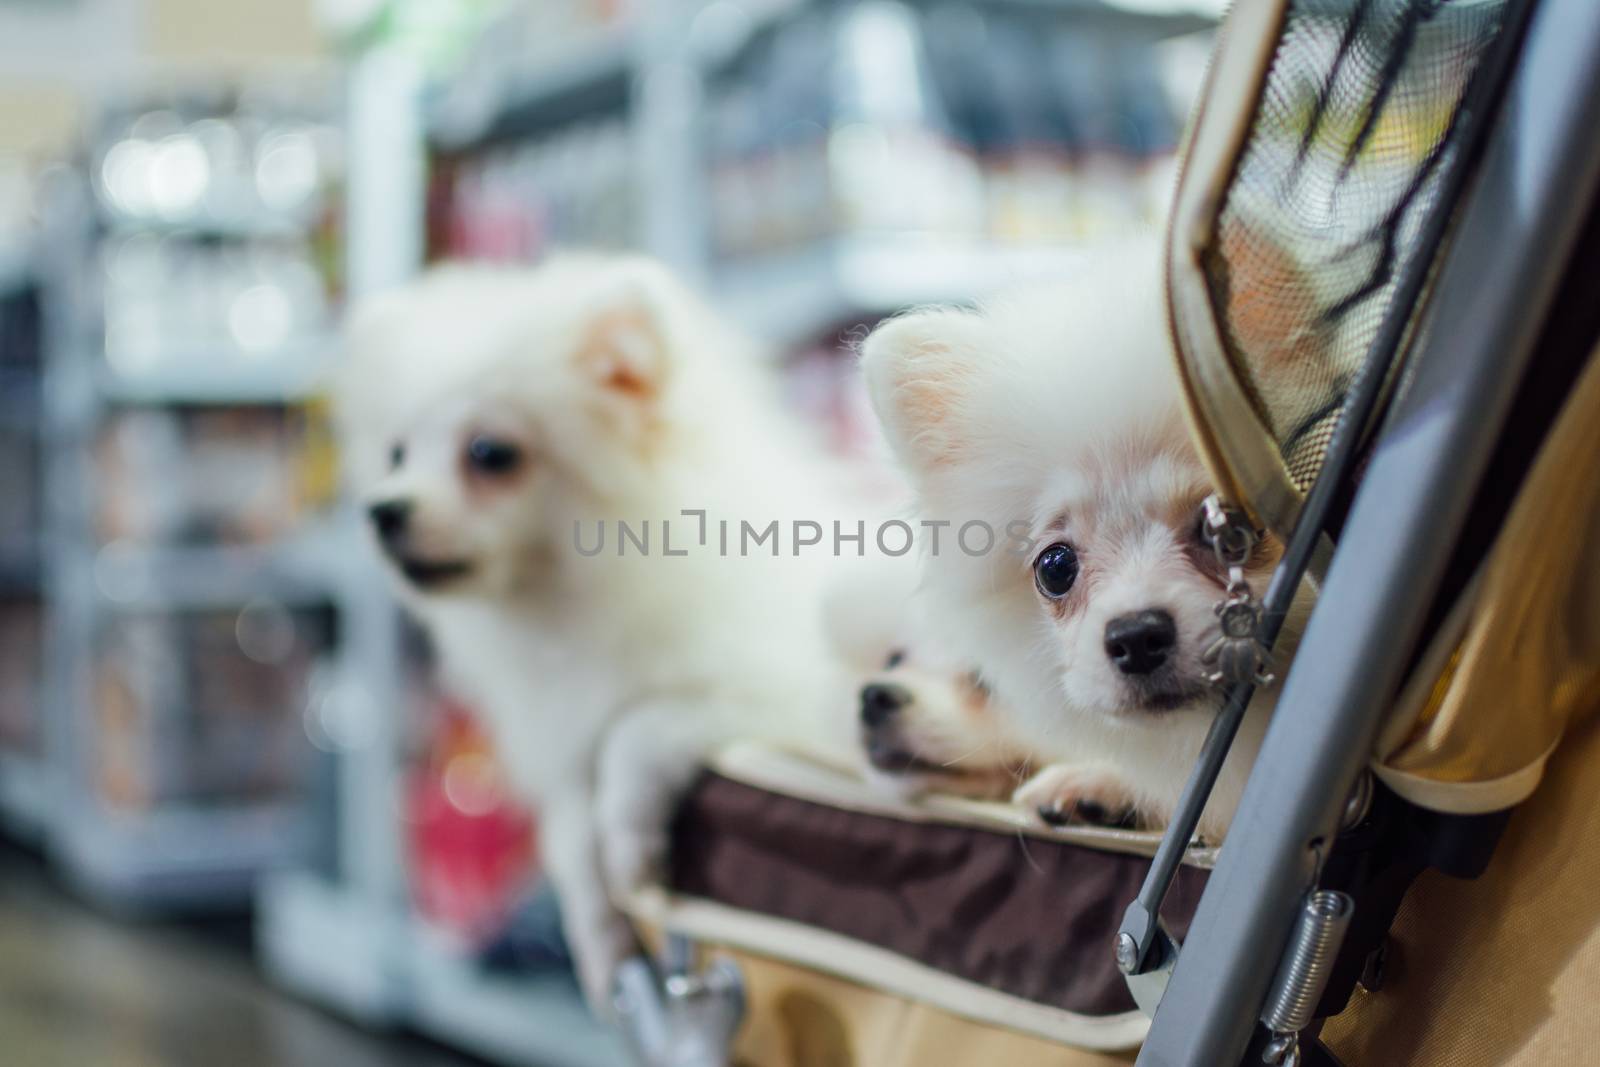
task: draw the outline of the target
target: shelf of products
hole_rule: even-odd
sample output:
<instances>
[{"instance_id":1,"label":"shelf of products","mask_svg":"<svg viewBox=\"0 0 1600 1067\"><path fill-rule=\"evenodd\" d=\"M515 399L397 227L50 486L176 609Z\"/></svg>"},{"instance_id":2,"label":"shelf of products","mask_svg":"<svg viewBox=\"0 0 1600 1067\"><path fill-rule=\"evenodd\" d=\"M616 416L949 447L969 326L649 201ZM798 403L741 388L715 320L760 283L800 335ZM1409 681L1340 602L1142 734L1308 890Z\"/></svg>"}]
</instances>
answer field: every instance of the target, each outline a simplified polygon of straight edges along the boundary
<instances>
[{"instance_id":1,"label":"shelf of products","mask_svg":"<svg viewBox=\"0 0 1600 1067\"><path fill-rule=\"evenodd\" d=\"M300 865L318 852L319 782L327 759L311 736L321 697L351 666L362 596L348 561L355 556L354 519L334 504L335 463L313 390L329 368L329 334L341 299L339 197L343 143L324 106L304 96L232 89L151 96L105 111L91 127L82 172L59 175L48 205L39 267L44 358L37 416L53 447L32 466L39 479L44 636L31 751L14 757L0 803L18 809L47 800L35 821L47 852L83 893L115 909L234 906L246 900L263 872ZM13 665L6 663L6 732L16 733Z\"/></svg>"},{"instance_id":2,"label":"shelf of products","mask_svg":"<svg viewBox=\"0 0 1600 1067\"><path fill-rule=\"evenodd\" d=\"M1164 22L1101 25L1090 13L1002 5L914 7L885 2L810 8L754 38L741 57L708 80L706 134L713 240L718 257L731 259L814 242L845 233L917 233L956 240L1055 244L1089 239L1149 223L1162 207L1182 116L1166 84L1162 44L1172 28Z\"/></svg>"},{"instance_id":3,"label":"shelf of products","mask_svg":"<svg viewBox=\"0 0 1600 1067\"><path fill-rule=\"evenodd\" d=\"M574 18L574 24L564 31L547 25L542 15L535 26L527 5L510 5L490 32L483 33L473 54L461 63L461 73L435 95L426 114L431 141L444 150L463 151L478 143L510 139L529 130L561 120L576 112L618 110L626 103L628 85L637 61L637 41L632 25L617 16L596 12Z\"/></svg>"},{"instance_id":4,"label":"shelf of products","mask_svg":"<svg viewBox=\"0 0 1600 1067\"><path fill-rule=\"evenodd\" d=\"M50 850L75 888L87 898L115 911L137 913L176 908L187 910L235 907L240 900L248 899L266 872L296 866L313 849L313 825L302 805L288 803L221 808L211 805L187 809L173 808L138 817L80 817L50 832Z\"/></svg>"},{"instance_id":5,"label":"shelf of products","mask_svg":"<svg viewBox=\"0 0 1600 1067\"><path fill-rule=\"evenodd\" d=\"M103 112L93 136L89 165L97 214L113 235L237 238L302 236L325 224L342 169L342 136L325 116L321 90L282 94L229 90L135 102Z\"/></svg>"},{"instance_id":6,"label":"shelf of products","mask_svg":"<svg viewBox=\"0 0 1600 1067\"><path fill-rule=\"evenodd\" d=\"M139 367L102 367L96 385L101 399L118 404L254 405L310 401L325 387L333 341L316 339L271 350L266 355L223 347L208 349L199 346L186 351L166 350L153 354Z\"/></svg>"},{"instance_id":7,"label":"shelf of products","mask_svg":"<svg viewBox=\"0 0 1600 1067\"><path fill-rule=\"evenodd\" d=\"M127 378L197 365L219 377L235 370L254 371L263 363L278 363L280 353L317 348L326 336L330 318L328 281L317 249L304 240L259 237L219 239L141 232L107 237L101 249L105 360L112 369Z\"/></svg>"},{"instance_id":8,"label":"shelf of products","mask_svg":"<svg viewBox=\"0 0 1600 1067\"><path fill-rule=\"evenodd\" d=\"M639 222L635 185L637 174L634 149L624 118L613 116L577 121L534 141L499 144L459 158L439 160L433 206L441 226L432 241L440 255L484 261L528 262L537 258L550 248L581 243L588 247L620 249L636 244Z\"/></svg>"},{"instance_id":9,"label":"shelf of products","mask_svg":"<svg viewBox=\"0 0 1600 1067\"><path fill-rule=\"evenodd\" d=\"M108 605L123 609L202 609L265 603L295 608L325 604L345 582L348 565L366 549L343 528L314 526L266 546L234 545L142 547L122 541L100 547L91 563L95 594Z\"/></svg>"},{"instance_id":10,"label":"shelf of products","mask_svg":"<svg viewBox=\"0 0 1600 1067\"><path fill-rule=\"evenodd\" d=\"M89 755L98 802L118 816L154 816L168 809L272 809L303 797L309 765L304 722L318 674L328 673L334 636L331 608L290 608L276 600L256 599L237 607L178 610L121 609L105 615L97 636L93 668L93 747Z\"/></svg>"},{"instance_id":11,"label":"shelf of products","mask_svg":"<svg viewBox=\"0 0 1600 1067\"><path fill-rule=\"evenodd\" d=\"M434 174L429 196L428 245L434 257L529 262L560 246L653 247L691 273L711 276L724 303L765 339L785 348L846 320L903 306L905 299L961 299L1072 261L1083 247L1153 225L1164 207L1181 123L1206 59L1210 20L1190 12L1139 14L1098 3L851 4L724 2L696 7L678 28L607 26L600 36L627 33L635 52L606 69L631 71L632 88L609 110L576 106L553 84L517 92L476 94L483 127L500 134L466 139L433 134ZM536 82L580 63L597 31L589 28L555 68L515 54L497 33L485 34L499 60L468 61L446 96L503 77L507 61ZM651 107L677 108L682 141L664 149L637 131L664 124ZM551 111L537 124L514 122L537 104ZM512 5L525 24L544 4ZM894 267L869 277L865 265Z\"/></svg>"},{"instance_id":12,"label":"shelf of products","mask_svg":"<svg viewBox=\"0 0 1600 1067\"><path fill-rule=\"evenodd\" d=\"M340 862L334 871L303 870L275 875L261 889L259 939L270 974L287 987L370 1024L403 1024L506 1065L585 1067L626 1062L619 1036L589 1016L563 957L553 911L533 912L533 938L548 949L535 953L506 951L507 928L528 923L525 900L538 872L531 815L511 799L482 735L465 710L441 699L425 677L429 670L420 646L413 646L401 657L406 664L400 749L385 781L389 819L399 812L404 860L395 880L366 882Z\"/></svg>"},{"instance_id":13,"label":"shelf of products","mask_svg":"<svg viewBox=\"0 0 1600 1067\"><path fill-rule=\"evenodd\" d=\"M40 481L40 454L37 428L20 419L0 423L0 486L4 487L5 500L0 506L0 576L0 588L14 587L36 576L42 497Z\"/></svg>"},{"instance_id":14,"label":"shelf of products","mask_svg":"<svg viewBox=\"0 0 1600 1067\"><path fill-rule=\"evenodd\" d=\"M447 935L415 918L373 910L360 898L307 874L285 874L269 879L262 896L265 923L260 932L269 968L279 980L360 1020L375 1024L401 1023L508 1067L612 1067L630 1060L618 1033L592 1020L569 974L547 973L511 977L487 973Z\"/></svg>"},{"instance_id":15,"label":"shelf of products","mask_svg":"<svg viewBox=\"0 0 1600 1067\"><path fill-rule=\"evenodd\" d=\"M0 591L0 825L25 840L38 839L49 803L43 757L45 724L40 714L43 694L43 608L35 592L15 596Z\"/></svg>"},{"instance_id":16,"label":"shelf of products","mask_svg":"<svg viewBox=\"0 0 1600 1067\"><path fill-rule=\"evenodd\" d=\"M274 404L249 405L117 406L106 410L94 440L95 498L95 535L101 544L259 546L278 542L302 531L331 494L335 476L332 455L318 455L318 435L305 411L284 407L281 395Z\"/></svg>"},{"instance_id":17,"label":"shelf of products","mask_svg":"<svg viewBox=\"0 0 1600 1067\"><path fill-rule=\"evenodd\" d=\"M846 325L879 316L888 310L931 303L969 301L1006 287L1070 274L1085 262L1089 245L1008 245L989 242L967 242L896 234L884 238L848 237L751 259L727 267L716 276L713 291L720 305L730 308L751 331L776 344L781 352L814 337L821 329Z\"/></svg>"}]
</instances>

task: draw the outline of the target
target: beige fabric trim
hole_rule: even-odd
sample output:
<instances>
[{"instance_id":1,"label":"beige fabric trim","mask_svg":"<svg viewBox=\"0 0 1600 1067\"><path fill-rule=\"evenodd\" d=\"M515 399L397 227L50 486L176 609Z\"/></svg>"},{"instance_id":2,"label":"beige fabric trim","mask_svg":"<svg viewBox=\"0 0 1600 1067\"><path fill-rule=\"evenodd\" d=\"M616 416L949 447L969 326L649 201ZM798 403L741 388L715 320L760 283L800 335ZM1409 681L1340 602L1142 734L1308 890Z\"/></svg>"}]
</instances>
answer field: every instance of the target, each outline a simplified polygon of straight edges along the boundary
<instances>
[{"instance_id":1,"label":"beige fabric trim","mask_svg":"<svg viewBox=\"0 0 1600 1067\"><path fill-rule=\"evenodd\" d=\"M844 810L914 822L958 826L1086 846L1103 851L1153 857L1162 835L1157 832L1075 827L1052 828L1041 823L1031 813L1015 805L934 794L914 801L897 801L853 775L796 754L754 742L738 742L719 751L707 762L711 769L729 779L764 790ZM1190 848L1184 863L1207 870L1214 866L1218 848Z\"/></svg>"},{"instance_id":2,"label":"beige fabric trim","mask_svg":"<svg viewBox=\"0 0 1600 1067\"><path fill-rule=\"evenodd\" d=\"M1288 535L1302 502L1285 469L1275 441L1248 398L1229 360L1212 305L1201 256L1211 241L1220 209L1257 110L1257 105L1286 14L1288 0L1238 0L1225 21L1186 150L1168 233L1168 306L1191 432L1216 483L1231 501L1246 508L1259 521L1281 537Z\"/></svg>"},{"instance_id":3,"label":"beige fabric trim","mask_svg":"<svg viewBox=\"0 0 1600 1067\"><path fill-rule=\"evenodd\" d=\"M951 976L888 951L827 931L784 920L762 916L703 900L673 896L655 887L633 893L623 908L634 920L705 943L722 944L840 977L924 1003L969 1020L999 1026L1084 1049L1109 1051L1133 1048L1143 1041L1149 1020L1138 1011L1105 1017L1085 1016L1036 1004Z\"/></svg>"},{"instance_id":4,"label":"beige fabric trim","mask_svg":"<svg viewBox=\"0 0 1600 1067\"><path fill-rule=\"evenodd\" d=\"M1557 738L1544 753L1533 762L1501 778L1477 782L1440 781L1400 771L1378 764L1372 766L1376 776L1403 798L1428 809L1449 814L1464 815L1485 814L1510 808L1528 798L1537 789L1549 759L1559 746L1562 739Z\"/></svg>"}]
</instances>

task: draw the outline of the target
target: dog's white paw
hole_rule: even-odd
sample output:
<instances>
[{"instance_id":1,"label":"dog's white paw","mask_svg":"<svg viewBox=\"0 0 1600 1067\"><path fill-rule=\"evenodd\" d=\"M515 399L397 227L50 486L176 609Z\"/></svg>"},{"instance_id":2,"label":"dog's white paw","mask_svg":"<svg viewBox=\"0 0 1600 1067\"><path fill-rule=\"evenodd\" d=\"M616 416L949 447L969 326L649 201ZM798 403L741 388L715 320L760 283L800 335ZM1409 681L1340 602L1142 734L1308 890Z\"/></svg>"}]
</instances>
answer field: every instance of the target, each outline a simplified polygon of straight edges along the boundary
<instances>
[{"instance_id":1,"label":"dog's white paw","mask_svg":"<svg viewBox=\"0 0 1600 1067\"><path fill-rule=\"evenodd\" d=\"M1054 826L1074 824L1131 828L1139 824L1137 799L1122 777L1113 769L1100 765L1053 764L1044 768L1017 789L1012 798L1012 802L1035 811L1044 822Z\"/></svg>"},{"instance_id":2,"label":"dog's white paw","mask_svg":"<svg viewBox=\"0 0 1600 1067\"><path fill-rule=\"evenodd\" d=\"M669 844L669 828L681 800L700 771L702 756L713 739L710 718L701 706L664 702L643 706L623 719L607 735L599 759L594 816L602 870L609 892L617 897L656 881L665 873Z\"/></svg>"}]
</instances>

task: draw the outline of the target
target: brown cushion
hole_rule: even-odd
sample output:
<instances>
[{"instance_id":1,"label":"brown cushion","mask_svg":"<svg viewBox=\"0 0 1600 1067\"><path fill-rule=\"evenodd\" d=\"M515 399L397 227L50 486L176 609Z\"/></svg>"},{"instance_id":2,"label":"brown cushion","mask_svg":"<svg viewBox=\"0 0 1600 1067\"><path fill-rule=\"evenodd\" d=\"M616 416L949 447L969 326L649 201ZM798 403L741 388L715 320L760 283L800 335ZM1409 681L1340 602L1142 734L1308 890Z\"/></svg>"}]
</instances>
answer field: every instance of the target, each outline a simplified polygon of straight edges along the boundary
<instances>
[{"instance_id":1,"label":"brown cushion","mask_svg":"<svg viewBox=\"0 0 1600 1067\"><path fill-rule=\"evenodd\" d=\"M1125 907L1136 893L1150 861L1142 856L990 829L902 819L814 803L708 773L684 803L674 830L670 887L675 893L821 928L895 953L943 972L1036 1003L1096 1017L1135 1009L1113 960L1111 947ZM1175 936L1185 934L1208 872L1184 866L1162 912Z\"/></svg>"}]
</instances>

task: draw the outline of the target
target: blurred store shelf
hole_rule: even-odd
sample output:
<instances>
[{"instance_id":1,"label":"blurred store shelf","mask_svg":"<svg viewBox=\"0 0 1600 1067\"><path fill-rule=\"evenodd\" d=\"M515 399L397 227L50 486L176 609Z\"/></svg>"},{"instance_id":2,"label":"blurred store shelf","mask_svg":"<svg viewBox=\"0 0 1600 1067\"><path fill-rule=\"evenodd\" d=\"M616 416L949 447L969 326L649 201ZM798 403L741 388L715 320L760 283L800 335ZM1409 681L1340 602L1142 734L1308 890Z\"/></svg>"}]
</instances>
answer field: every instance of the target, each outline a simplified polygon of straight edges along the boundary
<instances>
[{"instance_id":1,"label":"blurred store shelf","mask_svg":"<svg viewBox=\"0 0 1600 1067\"><path fill-rule=\"evenodd\" d=\"M20 644L37 634L35 654L7 656L0 720L0 816L31 829L42 850L84 895L119 912L240 906L262 873L307 862L330 816L315 809L324 759L307 734L305 713L330 678L344 677L365 598L353 516L330 505L333 456L307 408L328 367L328 331L338 295L340 140L325 104L299 109L231 85L117 94L92 117L79 166L58 168L34 250L39 299L12 348L37 348L31 399L37 419L37 454L22 466L38 484L27 507L41 547L37 604L0 605L6 639ZM33 693L24 688L25 666L41 674Z\"/></svg>"},{"instance_id":2,"label":"blurred store shelf","mask_svg":"<svg viewBox=\"0 0 1600 1067\"><path fill-rule=\"evenodd\" d=\"M31 429L36 427L40 419L41 389L37 373L11 373L0 370L0 428Z\"/></svg>"},{"instance_id":3,"label":"blurred store shelf","mask_svg":"<svg viewBox=\"0 0 1600 1067\"><path fill-rule=\"evenodd\" d=\"M713 294L749 330L781 348L810 340L818 331L919 304L966 301L1012 285L1069 275L1091 257L1087 246L1000 245L893 236L845 238L801 249L731 262L718 273Z\"/></svg>"},{"instance_id":4,"label":"blurred store shelf","mask_svg":"<svg viewBox=\"0 0 1600 1067\"><path fill-rule=\"evenodd\" d=\"M0 828L19 841L36 844L42 839L47 823L51 800L47 769L42 761L31 755L0 749Z\"/></svg>"},{"instance_id":5,"label":"blurred store shelf","mask_svg":"<svg viewBox=\"0 0 1600 1067\"><path fill-rule=\"evenodd\" d=\"M41 552L43 495L41 472L45 424L41 415L43 354L39 310L37 261L23 255L36 249L33 240L17 240L0 248L0 829L24 841L41 842L51 807L49 768L40 755L44 718L41 709L46 580ZM22 258L12 261L7 250Z\"/></svg>"},{"instance_id":6,"label":"blurred store shelf","mask_svg":"<svg viewBox=\"0 0 1600 1067\"><path fill-rule=\"evenodd\" d=\"M311 872L293 871L270 876L258 886L256 940L268 973L282 986L366 1024L384 1025L396 1022L402 1017L401 987L393 975L402 956L394 947L407 928L394 900L374 900Z\"/></svg>"},{"instance_id":7,"label":"blurred store shelf","mask_svg":"<svg viewBox=\"0 0 1600 1067\"><path fill-rule=\"evenodd\" d=\"M0 597L13 596L32 596L41 590L42 572L39 550L35 546L8 545L0 548Z\"/></svg>"},{"instance_id":8,"label":"blurred store shelf","mask_svg":"<svg viewBox=\"0 0 1600 1067\"><path fill-rule=\"evenodd\" d=\"M403 1022L432 1037L513 1067L614 1067L630 1059L616 1032L597 1023L588 1013L570 975L550 974L513 978L487 975L456 945L407 913L400 902L375 908L370 900L310 874L283 874L269 879L261 895L258 942L271 972L288 987L369 1023Z\"/></svg>"},{"instance_id":9,"label":"blurred store shelf","mask_svg":"<svg viewBox=\"0 0 1600 1067\"><path fill-rule=\"evenodd\" d=\"M61 858L71 883L85 896L113 910L135 912L156 909L234 907L248 900L262 872L288 867L306 854L314 832L306 808L298 803L267 803L229 807L210 805L202 807L169 806L144 812L118 812L87 806L70 819L50 843L51 852Z\"/></svg>"},{"instance_id":10,"label":"blurred store shelf","mask_svg":"<svg viewBox=\"0 0 1600 1067\"><path fill-rule=\"evenodd\" d=\"M174 545L142 546L114 543L100 548L93 569L97 592L119 607L150 609L200 609L229 607L264 600L288 606L318 605L334 599L354 574L365 575L370 571L367 549L347 524L325 523L306 527L280 542L257 545Z\"/></svg>"},{"instance_id":11,"label":"blurred store shelf","mask_svg":"<svg viewBox=\"0 0 1600 1067\"><path fill-rule=\"evenodd\" d=\"M427 1032L502 1063L540 1066L559 1063L565 1067L613 1067L628 1060L619 1034L596 1023L585 1008L573 979L564 973L517 979L491 977L480 972L476 965L440 944L425 928L412 927L409 969L414 976L412 1022Z\"/></svg>"},{"instance_id":12,"label":"blurred store shelf","mask_svg":"<svg viewBox=\"0 0 1600 1067\"><path fill-rule=\"evenodd\" d=\"M100 223L107 234L114 237L141 234L204 241L282 240L303 236L309 222L298 218L259 212L212 213L171 217L134 217L121 213L105 211L99 214Z\"/></svg>"},{"instance_id":13,"label":"blurred store shelf","mask_svg":"<svg viewBox=\"0 0 1600 1067\"><path fill-rule=\"evenodd\" d=\"M35 258L32 249L26 246L8 243L0 247L0 297L23 290L36 283Z\"/></svg>"},{"instance_id":14,"label":"blurred store shelf","mask_svg":"<svg viewBox=\"0 0 1600 1067\"><path fill-rule=\"evenodd\" d=\"M304 342L260 352L205 346L192 351L166 350L136 357L122 355L100 369L97 385L102 398L120 403L233 404L272 404L293 403L309 399L326 386L336 343L325 340Z\"/></svg>"},{"instance_id":15,"label":"blurred store shelf","mask_svg":"<svg viewBox=\"0 0 1600 1067\"><path fill-rule=\"evenodd\" d=\"M529 52L507 49L492 29L482 40L498 44L486 56L469 58L451 80L438 89L424 116L429 139L443 151L460 151L477 142L505 139L546 124L548 119L568 120L576 113L624 105L637 60L638 36L627 23L598 23L559 43Z\"/></svg>"}]
</instances>

